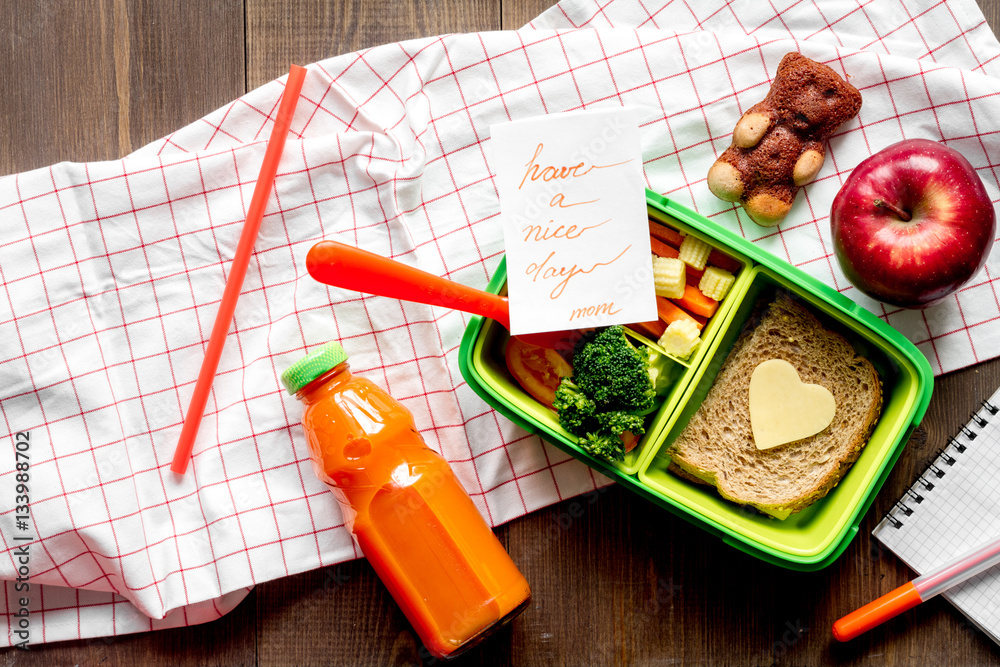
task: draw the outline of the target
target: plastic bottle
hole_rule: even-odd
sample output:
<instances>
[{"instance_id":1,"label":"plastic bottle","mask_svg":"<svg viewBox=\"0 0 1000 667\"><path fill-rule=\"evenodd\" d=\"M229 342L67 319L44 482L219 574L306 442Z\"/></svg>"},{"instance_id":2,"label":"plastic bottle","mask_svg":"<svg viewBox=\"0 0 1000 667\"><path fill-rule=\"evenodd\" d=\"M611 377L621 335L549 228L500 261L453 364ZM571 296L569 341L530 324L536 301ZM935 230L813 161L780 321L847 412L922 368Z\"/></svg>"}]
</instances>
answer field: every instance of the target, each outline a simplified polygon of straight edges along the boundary
<instances>
[{"instance_id":1,"label":"plastic bottle","mask_svg":"<svg viewBox=\"0 0 1000 667\"><path fill-rule=\"evenodd\" d=\"M477 510L444 458L428 448L415 428L412 413L371 381L351 374L342 345L332 341L290 366L281 377L286 389L306 404L302 419L316 475L329 486L341 504L346 522L366 557L396 601L428 650L439 658L453 657L523 610L531 596L527 582Z\"/></svg>"}]
</instances>

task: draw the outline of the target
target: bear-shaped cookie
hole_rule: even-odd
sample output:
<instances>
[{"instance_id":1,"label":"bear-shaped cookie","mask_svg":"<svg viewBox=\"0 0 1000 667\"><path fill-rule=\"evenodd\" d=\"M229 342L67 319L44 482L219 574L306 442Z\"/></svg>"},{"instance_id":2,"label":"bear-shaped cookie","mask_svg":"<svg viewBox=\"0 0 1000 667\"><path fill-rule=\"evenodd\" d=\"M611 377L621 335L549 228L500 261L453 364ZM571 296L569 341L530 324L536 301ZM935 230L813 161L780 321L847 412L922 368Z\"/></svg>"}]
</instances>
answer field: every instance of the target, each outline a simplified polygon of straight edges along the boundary
<instances>
[{"instance_id":1,"label":"bear-shaped cookie","mask_svg":"<svg viewBox=\"0 0 1000 667\"><path fill-rule=\"evenodd\" d=\"M734 129L732 143L713 165L708 174L708 185L713 194L726 201L740 202L750 218L760 225L767 227L779 224L790 210L799 187L813 180L824 162L826 141L840 125L857 115L862 103L861 94L829 67L792 51L783 57L767 96L744 113Z\"/></svg>"}]
</instances>

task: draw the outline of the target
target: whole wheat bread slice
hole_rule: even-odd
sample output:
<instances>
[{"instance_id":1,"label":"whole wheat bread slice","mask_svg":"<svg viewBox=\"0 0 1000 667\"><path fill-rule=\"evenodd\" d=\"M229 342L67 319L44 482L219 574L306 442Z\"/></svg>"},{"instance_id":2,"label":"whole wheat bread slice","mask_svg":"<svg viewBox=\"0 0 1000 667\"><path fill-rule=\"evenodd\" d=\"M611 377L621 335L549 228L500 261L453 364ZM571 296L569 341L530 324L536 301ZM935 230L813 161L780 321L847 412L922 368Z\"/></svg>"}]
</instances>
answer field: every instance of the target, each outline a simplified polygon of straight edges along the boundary
<instances>
[{"instance_id":1,"label":"whole wheat bread slice","mask_svg":"<svg viewBox=\"0 0 1000 667\"><path fill-rule=\"evenodd\" d=\"M686 478L714 485L723 497L781 518L801 510L828 493L841 479L860 454L881 412L882 386L873 364L857 354L845 337L826 329L806 308L781 291L753 326L746 329L734 345L706 398L668 450L672 470ZM831 391L837 404L832 424L814 436L766 450L757 450L753 440L749 411L749 382L758 363L774 358L786 360L796 368L803 383L822 385Z\"/></svg>"}]
</instances>

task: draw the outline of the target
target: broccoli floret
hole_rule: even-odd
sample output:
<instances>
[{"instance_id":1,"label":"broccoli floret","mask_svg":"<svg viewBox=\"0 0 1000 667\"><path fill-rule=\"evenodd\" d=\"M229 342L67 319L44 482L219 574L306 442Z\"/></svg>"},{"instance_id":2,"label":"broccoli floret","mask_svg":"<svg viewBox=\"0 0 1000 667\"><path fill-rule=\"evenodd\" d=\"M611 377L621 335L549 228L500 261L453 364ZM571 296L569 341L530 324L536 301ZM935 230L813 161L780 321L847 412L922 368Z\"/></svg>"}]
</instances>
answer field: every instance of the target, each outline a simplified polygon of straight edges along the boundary
<instances>
[{"instance_id":1,"label":"broccoli floret","mask_svg":"<svg viewBox=\"0 0 1000 667\"><path fill-rule=\"evenodd\" d=\"M563 378L555 393L553 406L557 411L560 423L567 431L578 435L594 429L597 425L595 417L596 406L594 402L584 394L576 384L572 382L570 378Z\"/></svg>"},{"instance_id":2,"label":"broccoli floret","mask_svg":"<svg viewBox=\"0 0 1000 667\"><path fill-rule=\"evenodd\" d=\"M619 437L607 434L587 433L580 437L579 443L580 447L592 455L599 458L603 458L614 461L621 461L624 457L624 445Z\"/></svg>"},{"instance_id":3,"label":"broccoli floret","mask_svg":"<svg viewBox=\"0 0 1000 667\"><path fill-rule=\"evenodd\" d=\"M591 334L579 344L573 357L573 376L563 379L557 389L553 406L557 411L561 426L578 437L580 447L594 456L611 460L621 460L625 457L622 434L629 432L636 436L644 434L644 413L652 409L655 395L655 378L662 370L659 360L654 360L649 351L635 348L626 338L623 327L615 325Z\"/></svg>"},{"instance_id":4,"label":"broccoli floret","mask_svg":"<svg viewBox=\"0 0 1000 667\"><path fill-rule=\"evenodd\" d=\"M611 411L599 413L595 417L603 432L607 432L616 437L627 431L632 433L637 436L646 433L643 424L644 420L642 415L624 411Z\"/></svg>"},{"instance_id":5,"label":"broccoli floret","mask_svg":"<svg viewBox=\"0 0 1000 667\"><path fill-rule=\"evenodd\" d=\"M573 380L584 394L594 401L599 411L616 410L629 410L642 411L651 407L655 394L650 374L647 354L636 349L625 337L623 327L615 324L599 332L576 352L573 358Z\"/></svg>"}]
</instances>

